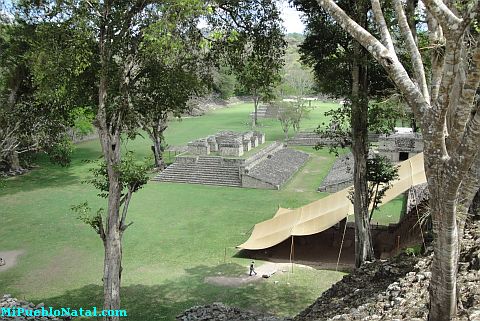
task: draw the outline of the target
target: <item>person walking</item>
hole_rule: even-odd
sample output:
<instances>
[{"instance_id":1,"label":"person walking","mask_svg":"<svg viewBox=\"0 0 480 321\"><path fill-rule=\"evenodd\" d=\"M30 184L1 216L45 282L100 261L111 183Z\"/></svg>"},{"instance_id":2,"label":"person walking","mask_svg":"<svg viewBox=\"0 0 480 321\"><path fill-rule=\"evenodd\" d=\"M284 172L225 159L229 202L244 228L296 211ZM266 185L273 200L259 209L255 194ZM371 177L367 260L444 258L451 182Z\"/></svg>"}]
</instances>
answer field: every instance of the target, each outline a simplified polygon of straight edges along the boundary
<instances>
[{"instance_id":1,"label":"person walking","mask_svg":"<svg viewBox=\"0 0 480 321\"><path fill-rule=\"evenodd\" d=\"M250 265L250 271L249 275L252 276L252 274L257 275L257 273L254 268L254 261L252 261Z\"/></svg>"}]
</instances>

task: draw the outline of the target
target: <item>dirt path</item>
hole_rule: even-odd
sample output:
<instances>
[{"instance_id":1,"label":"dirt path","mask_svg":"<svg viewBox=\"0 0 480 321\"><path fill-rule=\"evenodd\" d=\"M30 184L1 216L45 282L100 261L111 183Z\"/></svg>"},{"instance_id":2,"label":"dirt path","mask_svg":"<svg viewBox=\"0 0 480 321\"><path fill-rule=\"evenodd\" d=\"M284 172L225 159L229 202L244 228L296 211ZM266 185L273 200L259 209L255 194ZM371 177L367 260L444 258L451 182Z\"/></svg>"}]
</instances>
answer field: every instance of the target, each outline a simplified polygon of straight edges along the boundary
<instances>
[{"instance_id":1,"label":"dirt path","mask_svg":"<svg viewBox=\"0 0 480 321\"><path fill-rule=\"evenodd\" d=\"M223 286L232 287L236 287L240 286L254 282L257 282L263 279L262 275L272 275L276 273L285 273L291 270L292 265L289 263L281 263L267 262L255 268L257 275L249 276L249 270L247 267L244 275L235 277L236 276L219 276L207 277L203 280L206 283ZM294 264L294 267L299 267L313 269L307 266L298 264Z\"/></svg>"},{"instance_id":2,"label":"dirt path","mask_svg":"<svg viewBox=\"0 0 480 321\"><path fill-rule=\"evenodd\" d=\"M0 272L6 271L7 270L13 267L17 264L17 260L19 256L23 254L25 252L22 250L16 250L12 251L0 251L0 259L1 257L5 261L5 265L1 266L0 267Z\"/></svg>"}]
</instances>

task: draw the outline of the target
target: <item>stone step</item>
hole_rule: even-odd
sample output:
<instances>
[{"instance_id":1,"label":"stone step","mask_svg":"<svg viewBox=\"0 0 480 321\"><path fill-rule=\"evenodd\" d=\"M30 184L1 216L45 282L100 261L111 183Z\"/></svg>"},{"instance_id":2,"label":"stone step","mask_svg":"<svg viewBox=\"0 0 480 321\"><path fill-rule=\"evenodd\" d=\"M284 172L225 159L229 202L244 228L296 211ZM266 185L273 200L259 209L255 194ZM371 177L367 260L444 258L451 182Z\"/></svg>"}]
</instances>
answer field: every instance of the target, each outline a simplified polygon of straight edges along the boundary
<instances>
[{"instance_id":1,"label":"stone step","mask_svg":"<svg viewBox=\"0 0 480 321\"><path fill-rule=\"evenodd\" d=\"M186 170L165 171L159 174L159 176L171 174L177 174L181 175L186 174L195 174L209 176L218 176L219 174L232 176L235 175L239 176L239 171L209 171L185 169Z\"/></svg>"},{"instance_id":2,"label":"stone step","mask_svg":"<svg viewBox=\"0 0 480 321\"><path fill-rule=\"evenodd\" d=\"M240 187L241 185L241 181L210 181L198 180L184 179L166 180L168 179L162 180L158 180L154 179L154 181L160 182L164 182L185 183L195 184L212 185L218 185L225 186Z\"/></svg>"},{"instance_id":3,"label":"stone step","mask_svg":"<svg viewBox=\"0 0 480 321\"><path fill-rule=\"evenodd\" d=\"M227 176L229 177L223 176L212 176L192 175L164 175L154 178L157 179L183 179L181 178L189 179L194 179L213 180L239 180L241 179L237 176Z\"/></svg>"},{"instance_id":4,"label":"stone step","mask_svg":"<svg viewBox=\"0 0 480 321\"><path fill-rule=\"evenodd\" d=\"M208 177L196 175L169 175L167 176L163 176L154 178L153 180L176 179L193 179L202 180L217 181L234 180L232 181L240 180L238 176L222 177L216 177L212 176Z\"/></svg>"}]
</instances>

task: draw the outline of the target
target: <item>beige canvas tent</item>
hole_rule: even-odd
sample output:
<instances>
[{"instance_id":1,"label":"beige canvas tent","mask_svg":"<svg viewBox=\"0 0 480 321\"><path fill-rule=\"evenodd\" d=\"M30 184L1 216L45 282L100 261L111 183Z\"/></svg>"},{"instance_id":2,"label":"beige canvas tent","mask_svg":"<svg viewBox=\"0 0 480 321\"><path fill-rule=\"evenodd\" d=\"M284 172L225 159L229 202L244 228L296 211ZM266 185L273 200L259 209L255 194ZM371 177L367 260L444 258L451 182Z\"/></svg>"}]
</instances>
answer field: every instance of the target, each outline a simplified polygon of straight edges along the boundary
<instances>
[{"instance_id":1,"label":"beige canvas tent","mask_svg":"<svg viewBox=\"0 0 480 321\"><path fill-rule=\"evenodd\" d=\"M349 187L297 209L292 209L279 208L273 218L256 224L249 239L244 243L236 247L241 249L256 250L268 248L280 243L292 236L299 236L317 234L335 225L350 214L353 214L353 206L351 202L348 198L348 194L351 187ZM386 193L382 201L385 204L412 187L426 182L423 158L423 152L399 164L399 179L393 182L392 186Z\"/></svg>"}]
</instances>

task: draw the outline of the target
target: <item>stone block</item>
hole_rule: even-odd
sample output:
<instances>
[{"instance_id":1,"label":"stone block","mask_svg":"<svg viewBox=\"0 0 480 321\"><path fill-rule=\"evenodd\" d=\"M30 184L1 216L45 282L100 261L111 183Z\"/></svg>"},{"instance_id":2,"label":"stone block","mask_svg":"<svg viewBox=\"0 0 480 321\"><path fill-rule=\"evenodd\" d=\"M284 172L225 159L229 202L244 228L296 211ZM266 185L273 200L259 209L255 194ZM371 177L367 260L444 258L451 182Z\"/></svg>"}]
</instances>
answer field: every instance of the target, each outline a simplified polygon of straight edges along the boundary
<instances>
[{"instance_id":1,"label":"stone block","mask_svg":"<svg viewBox=\"0 0 480 321\"><path fill-rule=\"evenodd\" d=\"M265 134L261 132L256 131L254 134L254 136L256 136L258 140L258 144L261 145L259 144L264 144L265 142Z\"/></svg>"},{"instance_id":2,"label":"stone block","mask_svg":"<svg viewBox=\"0 0 480 321\"><path fill-rule=\"evenodd\" d=\"M192 142L188 143L187 147L187 151L192 154L197 155L209 155L210 153L210 147L206 140L199 140Z\"/></svg>"},{"instance_id":3,"label":"stone block","mask_svg":"<svg viewBox=\"0 0 480 321\"><path fill-rule=\"evenodd\" d=\"M250 139L244 139L243 142L243 149L245 152L251 150L252 148L252 144Z\"/></svg>"},{"instance_id":4,"label":"stone block","mask_svg":"<svg viewBox=\"0 0 480 321\"><path fill-rule=\"evenodd\" d=\"M210 147L210 152L217 152L218 150L218 144L215 136L210 136L208 137L207 138L207 142Z\"/></svg>"},{"instance_id":5,"label":"stone block","mask_svg":"<svg viewBox=\"0 0 480 321\"><path fill-rule=\"evenodd\" d=\"M258 146L259 145L258 136L252 136L250 140L251 140L251 147L254 148Z\"/></svg>"},{"instance_id":6,"label":"stone block","mask_svg":"<svg viewBox=\"0 0 480 321\"><path fill-rule=\"evenodd\" d=\"M244 155L243 144L233 143L222 143L220 144L219 145L219 151L221 156L225 156L238 157Z\"/></svg>"}]
</instances>

